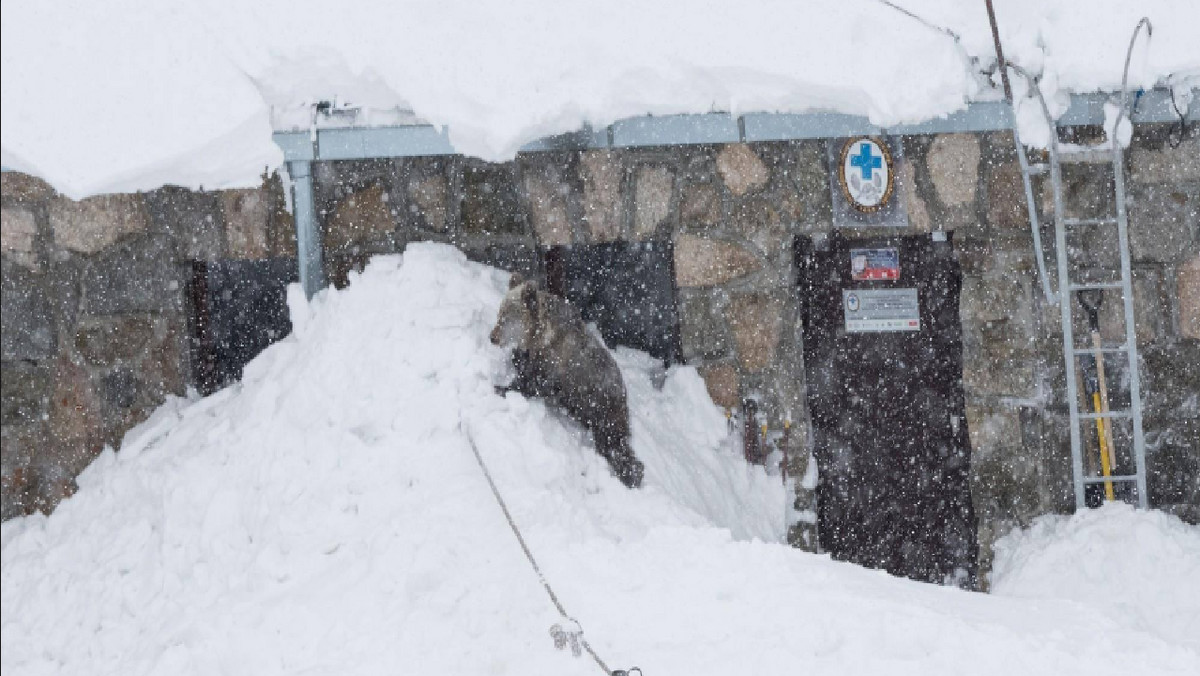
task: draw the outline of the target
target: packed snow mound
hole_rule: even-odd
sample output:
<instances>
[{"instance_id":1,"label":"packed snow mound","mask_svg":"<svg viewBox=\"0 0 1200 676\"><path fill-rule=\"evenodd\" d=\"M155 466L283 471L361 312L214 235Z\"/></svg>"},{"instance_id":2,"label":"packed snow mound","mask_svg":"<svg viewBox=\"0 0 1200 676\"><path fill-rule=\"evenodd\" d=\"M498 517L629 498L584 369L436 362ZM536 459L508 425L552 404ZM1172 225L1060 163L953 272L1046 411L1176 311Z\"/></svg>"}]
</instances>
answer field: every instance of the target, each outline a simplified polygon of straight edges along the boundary
<instances>
[{"instance_id":1,"label":"packed snow mound","mask_svg":"<svg viewBox=\"0 0 1200 676\"><path fill-rule=\"evenodd\" d=\"M694 370L679 367L662 374L644 354L617 352L630 396L634 449L647 466L643 489L627 490L611 475L582 430L537 401L493 391L508 376L507 356L488 341L508 275L468 261L451 246L413 244L403 256L377 258L344 291L326 290L308 304L298 292L291 297L294 332L248 365L242 382L205 399L173 400L127 436L120 452L107 451L79 477L80 491L49 516L22 517L0 526L0 669L5 675L376 674L595 674L594 663L554 649L548 628L560 619L509 529L471 450L481 453L544 573L595 649L615 668L636 665L653 675L809 672L848 674L1093 674L1115 663L1138 664L1144 674L1194 674L1200 653L1077 603L992 597L917 583L799 552L780 543L785 501L779 479L743 462Z\"/></svg>"},{"instance_id":2,"label":"packed snow mound","mask_svg":"<svg viewBox=\"0 0 1200 676\"><path fill-rule=\"evenodd\" d=\"M270 138L271 110L290 110L325 99L385 109L399 106L436 125L446 125L456 150L489 160L509 159L529 140L643 114L835 111L863 116L884 127L946 115L987 94L979 74L996 60L983 3L958 0L899 0L893 3L921 16L922 22L880 2L750 0L700 5L679 0L579 2L516 0L500 3L416 0L363 0L333 4L319 0L124 0L101 3L67 0L56 2L4 2L0 24L0 105L4 122L0 139L3 165L41 176L70 197L175 185L213 188L256 185L264 166L277 167L282 155ZM1133 87L1194 82L1200 74L1200 5L1190 0L1007 0L996 5L1007 58L1039 74L1052 105L1067 91L1114 90L1119 84L1129 33L1144 14L1155 23L1151 46L1136 50L1130 74Z\"/></svg>"},{"instance_id":3,"label":"packed snow mound","mask_svg":"<svg viewBox=\"0 0 1200 676\"><path fill-rule=\"evenodd\" d=\"M1160 511L1140 511L1122 503L1110 503L1097 510L1088 510L1069 517L1051 515L1038 518L1029 529L1014 531L996 542L992 594L1023 598L1070 600L1096 607L1174 642L1183 643L1200 650L1200 528Z\"/></svg>"}]
</instances>

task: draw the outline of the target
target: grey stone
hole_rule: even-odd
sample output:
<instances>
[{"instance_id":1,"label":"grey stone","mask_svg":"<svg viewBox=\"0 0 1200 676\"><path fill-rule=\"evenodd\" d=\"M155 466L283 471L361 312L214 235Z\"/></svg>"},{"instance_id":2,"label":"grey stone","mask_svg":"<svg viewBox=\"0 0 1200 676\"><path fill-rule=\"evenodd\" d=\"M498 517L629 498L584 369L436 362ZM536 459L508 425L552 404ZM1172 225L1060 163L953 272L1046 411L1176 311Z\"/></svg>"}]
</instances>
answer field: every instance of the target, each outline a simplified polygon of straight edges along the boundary
<instances>
[{"instance_id":1,"label":"grey stone","mask_svg":"<svg viewBox=\"0 0 1200 676\"><path fill-rule=\"evenodd\" d=\"M151 317L142 315L128 315L116 317L89 318L81 322L76 331L74 344L76 352L85 363L94 367L107 368L136 360L140 357L147 354L150 341L154 338L154 324Z\"/></svg>"},{"instance_id":2,"label":"grey stone","mask_svg":"<svg viewBox=\"0 0 1200 676\"><path fill-rule=\"evenodd\" d=\"M168 234L177 244L178 254L182 259L209 261L218 260L227 257L226 231L221 200L217 193L195 191L174 187L166 187L145 194L146 209L156 232Z\"/></svg>"},{"instance_id":3,"label":"grey stone","mask_svg":"<svg viewBox=\"0 0 1200 676\"><path fill-rule=\"evenodd\" d=\"M1200 195L1194 185L1150 185L1139 188L1131 197L1129 208L1129 235L1131 254L1135 260L1167 263L1180 262L1195 250L1200 224Z\"/></svg>"},{"instance_id":4,"label":"grey stone","mask_svg":"<svg viewBox=\"0 0 1200 676\"><path fill-rule=\"evenodd\" d=\"M52 379L50 369L46 366L24 361L4 361L0 367L0 419L5 426L17 424L39 424L48 413Z\"/></svg>"},{"instance_id":5,"label":"grey stone","mask_svg":"<svg viewBox=\"0 0 1200 676\"><path fill-rule=\"evenodd\" d=\"M776 254L781 250L787 236L789 227L803 219L805 207L796 194L789 190L777 195L757 197L747 200L733 210L732 219L735 231L769 256Z\"/></svg>"},{"instance_id":6,"label":"grey stone","mask_svg":"<svg viewBox=\"0 0 1200 676\"><path fill-rule=\"evenodd\" d=\"M1028 209L1020 167L1016 163L1008 162L992 168L987 177L987 214L989 223L994 227L1009 231L1029 229Z\"/></svg>"},{"instance_id":7,"label":"grey stone","mask_svg":"<svg viewBox=\"0 0 1200 676\"><path fill-rule=\"evenodd\" d=\"M554 171L547 169L532 168L525 173L525 186L534 230L539 243L544 246L569 245L573 242L572 230L568 215L567 198L569 188Z\"/></svg>"},{"instance_id":8,"label":"grey stone","mask_svg":"<svg viewBox=\"0 0 1200 676\"><path fill-rule=\"evenodd\" d=\"M48 209L49 222L57 246L83 253L94 253L111 245L123 237L144 231L147 226L146 212L140 195L121 194L93 197L77 202L61 197L50 201Z\"/></svg>"},{"instance_id":9,"label":"grey stone","mask_svg":"<svg viewBox=\"0 0 1200 676\"><path fill-rule=\"evenodd\" d=\"M700 230L710 228L717 225L721 219L721 203L717 189L709 184L694 184L684 187L681 192L680 207L680 221L683 228Z\"/></svg>"},{"instance_id":10,"label":"grey stone","mask_svg":"<svg viewBox=\"0 0 1200 676\"><path fill-rule=\"evenodd\" d=\"M272 205L272 196L264 189L223 190L219 194L223 212L230 257L237 259L262 259L270 256L270 209Z\"/></svg>"},{"instance_id":11,"label":"grey stone","mask_svg":"<svg viewBox=\"0 0 1200 676\"><path fill-rule=\"evenodd\" d=\"M738 364L741 370L752 373L760 371L773 361L782 331L782 302L766 294L760 293L749 293L733 296L726 310L726 315L736 344Z\"/></svg>"},{"instance_id":12,"label":"grey stone","mask_svg":"<svg viewBox=\"0 0 1200 676\"><path fill-rule=\"evenodd\" d=\"M24 208L13 207L0 209L0 249L15 262L32 270L38 270L40 265L35 246L37 231L36 221L32 212Z\"/></svg>"},{"instance_id":13,"label":"grey stone","mask_svg":"<svg viewBox=\"0 0 1200 676\"><path fill-rule=\"evenodd\" d=\"M730 353L732 342L722 307L707 293L687 294L681 299L679 313L681 339L684 359L688 362L720 360Z\"/></svg>"},{"instance_id":14,"label":"grey stone","mask_svg":"<svg viewBox=\"0 0 1200 676\"><path fill-rule=\"evenodd\" d=\"M447 182L445 176L441 173L418 178L414 177L408 185L408 192L412 205L415 206L424 222L425 227L436 232L445 232L448 228L447 208L448 194Z\"/></svg>"},{"instance_id":15,"label":"grey stone","mask_svg":"<svg viewBox=\"0 0 1200 676\"><path fill-rule=\"evenodd\" d=\"M621 188L625 171L619 154L601 149L582 152L580 159L580 171L583 182L583 214L592 242L604 242L616 240L621 237L624 212Z\"/></svg>"},{"instance_id":16,"label":"grey stone","mask_svg":"<svg viewBox=\"0 0 1200 676\"><path fill-rule=\"evenodd\" d=\"M44 287L44 280L42 276L31 272L26 268L10 261L7 256L3 256L0 266L2 277L0 281L0 313L3 317L0 327L1 345L0 353L4 360L42 360L54 354L56 342L51 306Z\"/></svg>"},{"instance_id":17,"label":"grey stone","mask_svg":"<svg viewBox=\"0 0 1200 676\"><path fill-rule=\"evenodd\" d=\"M634 225L634 239L643 240L653 238L659 225L665 221L669 215L674 183L674 176L668 168L647 166L639 169L636 178Z\"/></svg>"},{"instance_id":18,"label":"grey stone","mask_svg":"<svg viewBox=\"0 0 1200 676\"><path fill-rule=\"evenodd\" d=\"M724 147L717 155L716 164L718 172L733 196L740 197L765 186L770 177L770 171L756 153L746 144L731 144Z\"/></svg>"},{"instance_id":19,"label":"grey stone","mask_svg":"<svg viewBox=\"0 0 1200 676\"><path fill-rule=\"evenodd\" d=\"M81 278L83 294L82 308L85 313L95 315L109 315L136 312L153 312L176 310L182 307L186 284L183 269L174 258L175 253L168 238L159 234L124 242L106 250L88 263Z\"/></svg>"},{"instance_id":20,"label":"grey stone","mask_svg":"<svg viewBox=\"0 0 1200 676\"><path fill-rule=\"evenodd\" d=\"M1187 338L1200 340L1200 255L1194 255L1190 260L1180 266L1176 277L1180 335Z\"/></svg>"},{"instance_id":21,"label":"grey stone","mask_svg":"<svg viewBox=\"0 0 1200 676\"><path fill-rule=\"evenodd\" d=\"M972 203L975 198L980 157L980 147L978 139L972 134L942 134L935 138L928 153L927 162L935 190L939 200L946 206L958 206Z\"/></svg>"},{"instance_id":22,"label":"grey stone","mask_svg":"<svg viewBox=\"0 0 1200 676\"><path fill-rule=\"evenodd\" d=\"M903 191L904 203L906 208L910 227L917 232L928 232L932 230L932 225L927 206L924 200L917 192L915 166L905 157L899 163L898 169L899 187Z\"/></svg>"},{"instance_id":23,"label":"grey stone","mask_svg":"<svg viewBox=\"0 0 1200 676\"><path fill-rule=\"evenodd\" d=\"M521 205L511 165L489 165L480 163L466 166L463 170L463 196L461 226L465 233L476 235L526 235L526 217Z\"/></svg>"},{"instance_id":24,"label":"grey stone","mask_svg":"<svg viewBox=\"0 0 1200 676\"><path fill-rule=\"evenodd\" d=\"M698 287L718 285L747 275L759 269L762 265L758 258L744 248L736 244L688 235L681 235L676 238L674 250L676 280L678 287Z\"/></svg>"},{"instance_id":25,"label":"grey stone","mask_svg":"<svg viewBox=\"0 0 1200 676\"><path fill-rule=\"evenodd\" d=\"M383 185L375 184L360 191L347 195L340 201L326 220L323 234L326 250L332 254L355 253L355 246L367 246L390 237L396 228L389 194Z\"/></svg>"},{"instance_id":26,"label":"grey stone","mask_svg":"<svg viewBox=\"0 0 1200 676\"><path fill-rule=\"evenodd\" d=\"M1175 184L1187 181L1195 182L1200 181L1200 133L1193 132L1177 146L1173 148L1168 144L1152 149L1135 145L1129 152L1131 167L1131 180L1140 183L1154 183Z\"/></svg>"}]
</instances>

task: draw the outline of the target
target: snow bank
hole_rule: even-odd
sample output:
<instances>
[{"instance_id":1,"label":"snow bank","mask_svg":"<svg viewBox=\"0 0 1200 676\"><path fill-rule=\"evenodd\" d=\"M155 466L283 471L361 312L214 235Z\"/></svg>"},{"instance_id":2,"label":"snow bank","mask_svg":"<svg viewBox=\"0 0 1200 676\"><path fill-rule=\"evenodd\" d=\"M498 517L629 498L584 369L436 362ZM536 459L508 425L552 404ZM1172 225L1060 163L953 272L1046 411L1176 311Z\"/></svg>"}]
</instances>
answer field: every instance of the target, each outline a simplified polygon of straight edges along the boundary
<instances>
[{"instance_id":1,"label":"snow bank","mask_svg":"<svg viewBox=\"0 0 1200 676\"><path fill-rule=\"evenodd\" d=\"M1200 649L1200 527L1188 525L1178 518L1158 511L1140 511L1121 503L1110 503L1099 509L1086 511L1070 517L1050 516L1038 518L1028 530L1017 530L997 542L992 594L1021 598L1070 600L1124 620L1166 639Z\"/></svg>"},{"instance_id":2,"label":"snow bank","mask_svg":"<svg viewBox=\"0 0 1200 676\"><path fill-rule=\"evenodd\" d=\"M446 125L457 150L489 160L509 159L526 141L642 114L831 110L867 116L880 125L913 122L954 112L981 93L977 73L995 59L983 3L957 0L902 0L896 3L961 35L962 43L879 2L754 0L700 5L683 2L517 0L501 3L430 0L327 2L320 0L267 0L262 2L122 0L105 4L68 0L52 3L4 2L0 43L3 165L41 175L69 196L153 188L166 183L213 188L256 184L263 167L277 165L281 155L269 139L270 111L335 98L377 108L404 107L436 125ZM1170 76L1176 82L1200 75L1200 5L1189 0L1010 0L996 4L1008 58L1045 75L1043 85L1051 99L1068 91L1112 90L1118 83L1130 31L1143 14L1155 21L1152 46L1137 51L1130 82L1146 87Z\"/></svg>"},{"instance_id":3,"label":"snow bank","mask_svg":"<svg viewBox=\"0 0 1200 676\"><path fill-rule=\"evenodd\" d=\"M106 452L79 477L80 490L51 516L14 519L0 528L0 669L5 674L167 675L210 674L594 674L595 664L555 650L547 630L558 618L500 514L470 449L473 442L486 460L547 577L601 655L615 667L637 664L649 675L813 672L860 674L1092 674L1114 663L1138 664L1144 674L1194 674L1200 653L1186 644L1148 634L1136 623L1070 602L992 597L912 582L800 552L780 543L784 498L777 478L742 463L696 373L684 367L659 375L644 354L618 352L634 412L633 443L647 470L644 489L629 492L611 476L579 427L520 395L496 396L492 384L504 379L508 360L486 340L506 285L505 273L468 262L452 247L413 244L403 256L376 258L346 291L324 291L310 304L293 294L294 333L249 364L243 382L202 400L173 400L128 435L120 453Z\"/></svg>"}]
</instances>

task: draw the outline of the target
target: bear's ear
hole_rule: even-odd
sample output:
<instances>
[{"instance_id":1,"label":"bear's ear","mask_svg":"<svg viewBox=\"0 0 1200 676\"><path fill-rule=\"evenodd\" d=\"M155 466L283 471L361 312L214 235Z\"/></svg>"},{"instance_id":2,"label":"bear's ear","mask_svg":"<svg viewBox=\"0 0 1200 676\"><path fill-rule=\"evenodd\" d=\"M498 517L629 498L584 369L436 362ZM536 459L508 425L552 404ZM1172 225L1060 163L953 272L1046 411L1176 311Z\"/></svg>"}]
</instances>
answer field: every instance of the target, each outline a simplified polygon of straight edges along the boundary
<instances>
[{"instance_id":1,"label":"bear's ear","mask_svg":"<svg viewBox=\"0 0 1200 676\"><path fill-rule=\"evenodd\" d=\"M511 274L508 288L511 289L515 288L526 281L523 275L515 272Z\"/></svg>"},{"instance_id":2,"label":"bear's ear","mask_svg":"<svg viewBox=\"0 0 1200 676\"><path fill-rule=\"evenodd\" d=\"M523 289L521 296L523 303L531 315L535 317L537 316L537 304L538 306L537 292L536 288L531 284Z\"/></svg>"}]
</instances>

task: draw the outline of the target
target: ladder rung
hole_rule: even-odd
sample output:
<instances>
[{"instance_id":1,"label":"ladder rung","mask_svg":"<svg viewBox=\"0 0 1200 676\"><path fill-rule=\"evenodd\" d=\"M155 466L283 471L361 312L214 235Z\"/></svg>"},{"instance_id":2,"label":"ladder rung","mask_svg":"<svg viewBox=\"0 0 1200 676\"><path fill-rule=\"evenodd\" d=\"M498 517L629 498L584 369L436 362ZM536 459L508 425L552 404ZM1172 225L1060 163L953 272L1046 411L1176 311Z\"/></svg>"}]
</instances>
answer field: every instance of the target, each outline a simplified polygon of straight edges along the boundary
<instances>
[{"instance_id":1,"label":"ladder rung","mask_svg":"<svg viewBox=\"0 0 1200 676\"><path fill-rule=\"evenodd\" d=\"M1112 149L1094 149L1068 150L1060 148L1058 154L1060 163L1091 163L1110 162L1115 158Z\"/></svg>"},{"instance_id":2,"label":"ladder rung","mask_svg":"<svg viewBox=\"0 0 1200 676\"><path fill-rule=\"evenodd\" d=\"M1124 353L1129 351L1128 346L1122 346L1118 347L1101 348L1099 352L1107 354ZM1074 348L1073 351L1075 355L1092 355L1096 351L1095 348Z\"/></svg>"},{"instance_id":3,"label":"ladder rung","mask_svg":"<svg viewBox=\"0 0 1200 676\"><path fill-rule=\"evenodd\" d=\"M1117 410L1116 411L1087 413L1081 413L1078 417L1085 420L1104 419L1130 418L1133 413L1129 410Z\"/></svg>"},{"instance_id":4,"label":"ladder rung","mask_svg":"<svg viewBox=\"0 0 1200 676\"><path fill-rule=\"evenodd\" d=\"M1095 218L1085 219L1067 218L1063 219L1063 224L1067 226L1086 226L1109 225L1115 225L1118 219L1111 217L1104 218Z\"/></svg>"},{"instance_id":5,"label":"ladder rung","mask_svg":"<svg viewBox=\"0 0 1200 676\"><path fill-rule=\"evenodd\" d=\"M1047 173L1049 169L1049 165L1044 163L1031 163L1027 165L1027 173L1032 176L1041 175Z\"/></svg>"},{"instance_id":6,"label":"ladder rung","mask_svg":"<svg viewBox=\"0 0 1200 676\"><path fill-rule=\"evenodd\" d=\"M1112 482L1133 482L1139 479L1139 475L1116 475L1118 476L1100 477L1084 477L1084 483L1089 484Z\"/></svg>"},{"instance_id":7,"label":"ladder rung","mask_svg":"<svg viewBox=\"0 0 1200 676\"><path fill-rule=\"evenodd\" d=\"M1071 291L1089 290L1110 289L1118 289L1124 286L1123 282L1103 282L1100 283L1069 284L1067 288Z\"/></svg>"}]
</instances>

